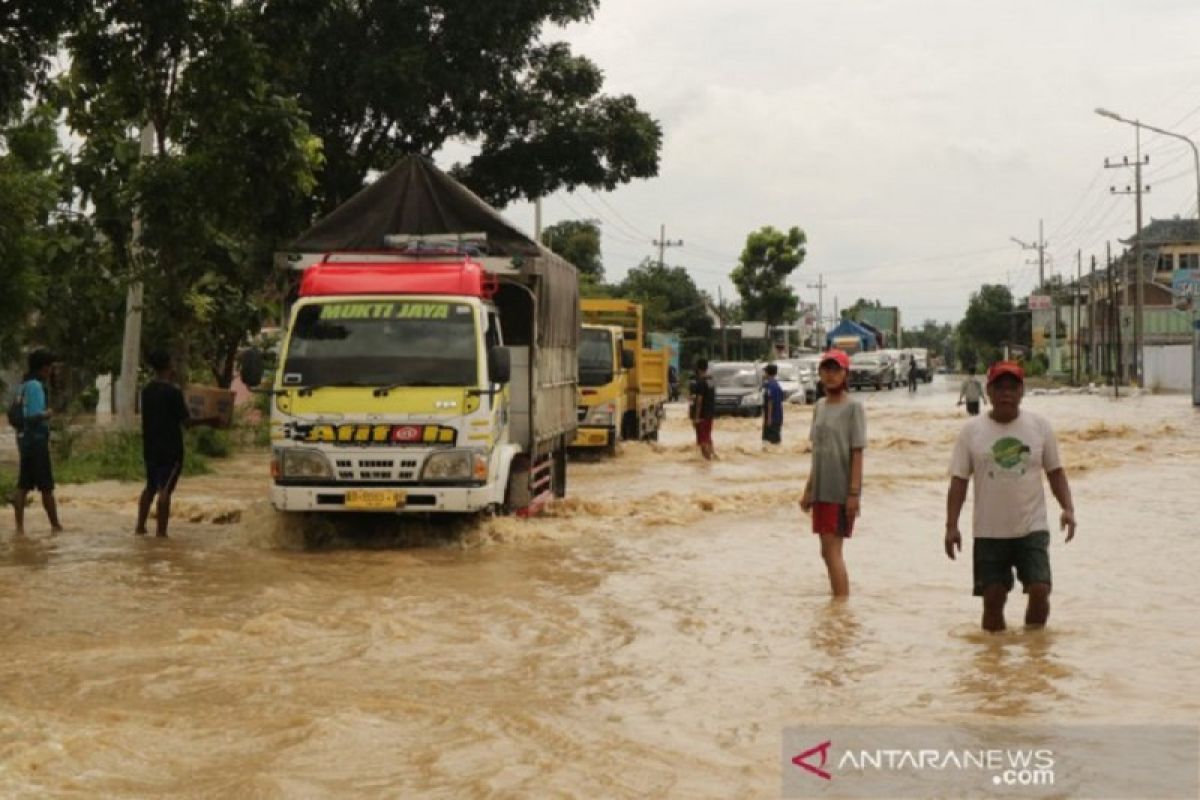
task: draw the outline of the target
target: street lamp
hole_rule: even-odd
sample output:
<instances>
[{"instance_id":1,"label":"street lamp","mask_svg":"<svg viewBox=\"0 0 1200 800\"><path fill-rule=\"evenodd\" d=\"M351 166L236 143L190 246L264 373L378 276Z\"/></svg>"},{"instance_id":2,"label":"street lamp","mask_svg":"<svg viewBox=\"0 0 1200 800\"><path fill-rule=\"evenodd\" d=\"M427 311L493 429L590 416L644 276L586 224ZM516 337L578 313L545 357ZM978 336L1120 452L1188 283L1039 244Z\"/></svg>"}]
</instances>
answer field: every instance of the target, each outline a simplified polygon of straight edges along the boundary
<instances>
[{"instance_id":1,"label":"street lamp","mask_svg":"<svg viewBox=\"0 0 1200 800\"><path fill-rule=\"evenodd\" d=\"M1192 139L1186 136L1133 120L1129 120L1110 110L1103 108L1096 108L1095 113L1101 116L1151 131L1162 135L1180 140L1188 144L1192 151L1197 182L1197 212L1200 216L1200 150Z\"/></svg>"},{"instance_id":2,"label":"street lamp","mask_svg":"<svg viewBox=\"0 0 1200 800\"><path fill-rule=\"evenodd\" d=\"M1101 116L1134 126L1138 129L1145 129L1172 138L1178 139L1188 144L1192 151L1197 183L1197 221L1200 226L1200 150L1192 139L1186 136L1143 123L1137 120L1129 120L1110 110L1099 107L1094 112ZM1197 311L1197 304L1193 300L1193 318L1192 322L1193 348L1193 404L1200 407L1200 315ZM1141 267L1140 258L1137 266L1138 288L1141 289ZM1140 229L1137 233L1139 245L1141 233Z\"/></svg>"}]
</instances>

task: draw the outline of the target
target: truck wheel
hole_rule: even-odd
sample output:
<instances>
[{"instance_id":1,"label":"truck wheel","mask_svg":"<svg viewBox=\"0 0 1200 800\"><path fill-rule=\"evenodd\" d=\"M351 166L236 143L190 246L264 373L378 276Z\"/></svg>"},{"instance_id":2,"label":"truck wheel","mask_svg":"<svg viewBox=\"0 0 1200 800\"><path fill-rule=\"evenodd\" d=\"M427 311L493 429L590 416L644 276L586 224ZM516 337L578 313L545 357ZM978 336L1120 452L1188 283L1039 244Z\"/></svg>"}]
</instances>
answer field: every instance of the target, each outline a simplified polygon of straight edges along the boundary
<instances>
[{"instance_id":1,"label":"truck wheel","mask_svg":"<svg viewBox=\"0 0 1200 800\"><path fill-rule=\"evenodd\" d=\"M608 433L607 442L604 451L607 456L615 457L617 453L617 434L615 430L610 430Z\"/></svg>"}]
</instances>

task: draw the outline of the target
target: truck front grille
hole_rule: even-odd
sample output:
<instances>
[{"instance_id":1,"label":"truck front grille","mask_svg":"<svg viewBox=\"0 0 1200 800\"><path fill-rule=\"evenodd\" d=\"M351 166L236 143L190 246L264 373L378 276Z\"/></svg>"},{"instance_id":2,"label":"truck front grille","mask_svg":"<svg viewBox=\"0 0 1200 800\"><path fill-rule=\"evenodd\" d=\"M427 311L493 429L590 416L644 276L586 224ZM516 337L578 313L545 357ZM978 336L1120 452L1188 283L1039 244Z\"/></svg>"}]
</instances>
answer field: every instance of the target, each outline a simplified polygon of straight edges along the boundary
<instances>
[{"instance_id":1,"label":"truck front grille","mask_svg":"<svg viewBox=\"0 0 1200 800\"><path fill-rule=\"evenodd\" d=\"M365 458L339 458L334 461L338 479L349 481L408 481L415 480L417 476L418 460L410 458L400 459Z\"/></svg>"}]
</instances>

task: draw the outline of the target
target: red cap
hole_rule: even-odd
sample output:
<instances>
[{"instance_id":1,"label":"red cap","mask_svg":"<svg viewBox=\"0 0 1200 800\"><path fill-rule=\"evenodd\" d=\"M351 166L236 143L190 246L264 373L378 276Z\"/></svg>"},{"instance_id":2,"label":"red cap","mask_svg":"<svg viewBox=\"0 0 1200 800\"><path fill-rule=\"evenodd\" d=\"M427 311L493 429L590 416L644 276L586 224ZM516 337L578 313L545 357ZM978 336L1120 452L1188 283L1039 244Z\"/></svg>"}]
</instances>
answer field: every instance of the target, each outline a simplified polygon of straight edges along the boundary
<instances>
[{"instance_id":1,"label":"red cap","mask_svg":"<svg viewBox=\"0 0 1200 800\"><path fill-rule=\"evenodd\" d=\"M832 349L822 354L820 359L819 366L829 361L834 361L844 370L850 371L850 360L846 353L837 349Z\"/></svg>"},{"instance_id":2,"label":"red cap","mask_svg":"<svg viewBox=\"0 0 1200 800\"><path fill-rule=\"evenodd\" d=\"M999 378L1005 375L1010 375L1016 378L1023 383L1024 379L1024 372L1021 366L1015 362L1009 361L1001 361L993 364L989 369L987 373L987 384L990 385Z\"/></svg>"}]
</instances>

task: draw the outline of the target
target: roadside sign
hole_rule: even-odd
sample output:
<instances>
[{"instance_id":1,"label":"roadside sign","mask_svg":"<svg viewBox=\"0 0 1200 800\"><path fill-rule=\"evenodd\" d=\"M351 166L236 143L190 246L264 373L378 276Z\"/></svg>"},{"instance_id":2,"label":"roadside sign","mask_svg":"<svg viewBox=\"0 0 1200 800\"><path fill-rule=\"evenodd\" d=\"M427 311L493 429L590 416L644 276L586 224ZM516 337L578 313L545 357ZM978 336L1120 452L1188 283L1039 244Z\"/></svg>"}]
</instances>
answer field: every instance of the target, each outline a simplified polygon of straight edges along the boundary
<instances>
[{"instance_id":1,"label":"roadside sign","mask_svg":"<svg viewBox=\"0 0 1200 800\"><path fill-rule=\"evenodd\" d=\"M1049 310L1052 308L1051 297L1048 295L1037 295L1031 294L1028 298L1028 308L1031 310Z\"/></svg>"}]
</instances>

